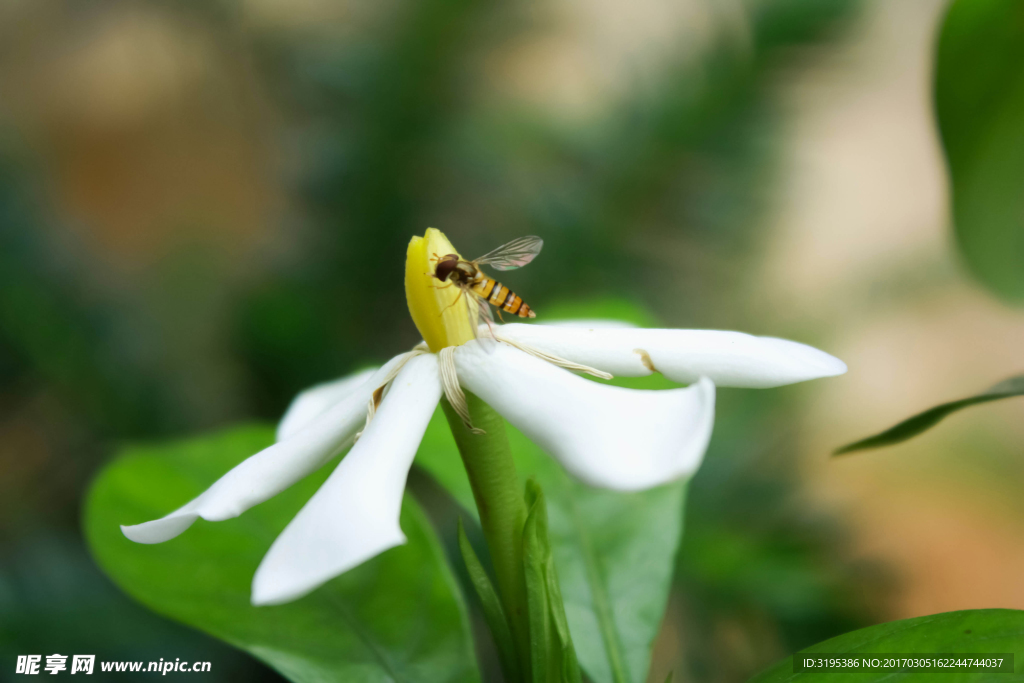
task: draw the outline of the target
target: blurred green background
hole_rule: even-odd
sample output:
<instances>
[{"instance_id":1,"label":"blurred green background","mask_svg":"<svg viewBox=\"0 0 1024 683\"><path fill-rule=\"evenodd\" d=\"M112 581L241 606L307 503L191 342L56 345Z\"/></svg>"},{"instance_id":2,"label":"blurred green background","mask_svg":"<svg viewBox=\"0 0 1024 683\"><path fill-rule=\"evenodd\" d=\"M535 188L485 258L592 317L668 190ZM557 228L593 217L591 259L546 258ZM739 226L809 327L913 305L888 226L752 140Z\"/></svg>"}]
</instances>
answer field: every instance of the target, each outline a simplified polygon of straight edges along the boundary
<instances>
[{"instance_id":1,"label":"blurred green background","mask_svg":"<svg viewBox=\"0 0 1024 683\"><path fill-rule=\"evenodd\" d=\"M1020 369L1024 319L975 288L949 249L946 182L932 117L929 86L933 43L944 3L936 0L641 0L634 2L423 0L371 3L336 0L98 1L4 0L0 16L0 666L25 653L86 652L120 660L178 657L215 662L209 680L281 680L253 659L132 604L94 567L78 531L82 491L119 444L189 435L251 418L275 419L299 389L405 350L418 340L405 307L402 274L406 243L429 226L441 228L468 257L527 233L545 237L542 258L505 280L539 312L570 309L614 317L616 310L642 308L662 326L737 329L814 343L849 362L845 378L766 392L722 390L713 445L690 490L675 589L656 648L652 680L736 682L798 648L869 623L953 609L1024 606L1024 512L1012 482L1023 473L1024 414L1014 402L962 417L896 451L830 462L829 450L938 401L972 393Z\"/></svg>"}]
</instances>

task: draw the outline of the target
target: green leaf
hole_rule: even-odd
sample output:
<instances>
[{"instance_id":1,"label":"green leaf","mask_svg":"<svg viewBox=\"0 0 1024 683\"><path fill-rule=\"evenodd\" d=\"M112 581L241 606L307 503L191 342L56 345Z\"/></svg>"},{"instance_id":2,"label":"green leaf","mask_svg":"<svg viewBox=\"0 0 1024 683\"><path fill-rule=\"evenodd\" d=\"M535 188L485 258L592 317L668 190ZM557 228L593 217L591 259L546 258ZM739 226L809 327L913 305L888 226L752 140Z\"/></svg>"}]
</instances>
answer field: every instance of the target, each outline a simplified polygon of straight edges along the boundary
<instances>
[{"instance_id":1,"label":"green leaf","mask_svg":"<svg viewBox=\"0 0 1024 683\"><path fill-rule=\"evenodd\" d=\"M561 645L566 648L571 642L571 636L565 614L562 596L557 577L557 573L554 569L552 558L549 555L544 578L546 583L546 589L548 594L555 631Z\"/></svg>"},{"instance_id":2,"label":"green leaf","mask_svg":"<svg viewBox=\"0 0 1024 683\"><path fill-rule=\"evenodd\" d=\"M795 681L806 681L816 683L846 683L855 679L858 683L939 680L945 683L978 683L1021 680L1017 675L951 672L939 675L903 672L828 673L823 671L794 673L792 658L807 653L839 653L844 654L867 653L1015 653L1014 674L1024 674L1024 611L1003 609L988 609L952 612L891 622L851 632L802 650L751 679L750 683L779 683Z\"/></svg>"},{"instance_id":3,"label":"green leaf","mask_svg":"<svg viewBox=\"0 0 1024 683\"><path fill-rule=\"evenodd\" d=\"M562 683L582 683L582 675L566 617L560 585L553 559L549 555L546 566L546 577L550 608L556 631L562 651L562 672L561 679Z\"/></svg>"},{"instance_id":4,"label":"green leaf","mask_svg":"<svg viewBox=\"0 0 1024 683\"><path fill-rule=\"evenodd\" d=\"M461 518L458 523L458 544L471 582L480 600L483 614L495 643L503 671L508 681L521 681L521 674L515 649L515 644L505 612L491 581L465 533Z\"/></svg>"},{"instance_id":5,"label":"green leaf","mask_svg":"<svg viewBox=\"0 0 1024 683\"><path fill-rule=\"evenodd\" d=\"M551 615L546 568L551 555L548 543L546 509L538 485L532 479L527 485L527 502L529 513L523 530L523 552L530 631L532 680L536 683L551 683L559 679L562 663L558 646L555 640L555 628Z\"/></svg>"},{"instance_id":6,"label":"green leaf","mask_svg":"<svg viewBox=\"0 0 1024 683\"><path fill-rule=\"evenodd\" d=\"M564 601L567 620L579 664L595 683L644 682L650 665L651 650L667 604L676 553L681 543L685 481L642 492L621 493L588 487L572 478L553 460L513 427L507 427L520 478L535 477L543 488L547 504L549 539ZM439 410L431 422L416 460L471 513L475 514L472 492L443 415ZM659 376L614 383L655 389L672 385Z\"/></svg>"},{"instance_id":7,"label":"green leaf","mask_svg":"<svg viewBox=\"0 0 1024 683\"><path fill-rule=\"evenodd\" d=\"M534 681L541 683L580 683L581 676L566 618L548 535L548 524L545 499L542 490L536 480L532 478L526 484L526 500L530 511L523 532L524 566L530 616L532 668Z\"/></svg>"},{"instance_id":8,"label":"green leaf","mask_svg":"<svg viewBox=\"0 0 1024 683\"><path fill-rule=\"evenodd\" d=\"M887 446L905 441L931 428L947 416L964 408L983 403L1024 395L1024 375L1019 375L1000 382L983 393L967 398L941 404L909 418L878 434L844 446L836 450L834 454L839 455L856 451L877 448Z\"/></svg>"},{"instance_id":9,"label":"green leaf","mask_svg":"<svg viewBox=\"0 0 1024 683\"><path fill-rule=\"evenodd\" d=\"M251 653L295 682L449 682L478 681L465 609L436 537L415 501L405 498L400 523L409 543L383 554L333 580L305 598L285 605L256 608L249 604L252 575L270 544L329 474L331 464L268 501L231 520L213 523L200 520L178 538L156 545L134 544L123 537L118 526L158 518L196 496L234 465L273 442L273 429L248 426L180 443L132 448L104 469L90 490L85 508L85 532L93 554L106 573L130 595L157 612L200 629Z\"/></svg>"},{"instance_id":10,"label":"green leaf","mask_svg":"<svg viewBox=\"0 0 1024 683\"><path fill-rule=\"evenodd\" d=\"M957 242L972 273L1004 300L1024 304L1024 184L1024 4L1016 0L956 0L948 11L940 35L936 59L935 102L940 132L950 169L954 226Z\"/></svg>"}]
</instances>

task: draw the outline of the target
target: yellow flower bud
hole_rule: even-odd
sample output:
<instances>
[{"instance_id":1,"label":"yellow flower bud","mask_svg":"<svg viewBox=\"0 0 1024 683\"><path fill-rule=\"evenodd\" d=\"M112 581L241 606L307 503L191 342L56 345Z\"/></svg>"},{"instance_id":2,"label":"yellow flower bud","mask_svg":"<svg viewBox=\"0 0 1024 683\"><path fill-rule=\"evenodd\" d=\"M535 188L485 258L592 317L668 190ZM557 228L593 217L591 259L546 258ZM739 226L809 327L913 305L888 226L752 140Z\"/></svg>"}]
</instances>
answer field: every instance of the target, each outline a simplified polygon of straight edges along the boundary
<instances>
[{"instance_id":1,"label":"yellow flower bud","mask_svg":"<svg viewBox=\"0 0 1024 683\"><path fill-rule=\"evenodd\" d=\"M413 237L409 244L407 255L405 281L406 294L411 317L431 352L436 353L447 346L458 346L475 338L476 307L469 294L460 292L460 288L451 283L438 281L433 275L438 259L447 255L458 253L444 234L437 229L428 228L424 237Z\"/></svg>"}]
</instances>

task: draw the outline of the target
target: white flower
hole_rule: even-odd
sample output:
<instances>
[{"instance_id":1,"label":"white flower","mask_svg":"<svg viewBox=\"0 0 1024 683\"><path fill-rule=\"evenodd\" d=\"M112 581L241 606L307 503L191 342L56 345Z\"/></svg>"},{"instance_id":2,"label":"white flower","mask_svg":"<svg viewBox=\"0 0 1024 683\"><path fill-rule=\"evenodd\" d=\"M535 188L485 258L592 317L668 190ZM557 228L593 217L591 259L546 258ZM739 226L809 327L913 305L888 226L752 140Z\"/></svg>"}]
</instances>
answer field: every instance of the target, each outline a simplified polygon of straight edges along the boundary
<instances>
[{"instance_id":1,"label":"white flower","mask_svg":"<svg viewBox=\"0 0 1024 683\"><path fill-rule=\"evenodd\" d=\"M433 353L418 350L397 356L382 367L313 388L297 396L279 425L276 443L239 464L197 498L163 518L121 529L131 541L157 544L179 535L200 517L211 522L230 519L301 480L358 439L328 479L277 538L254 575L252 603L275 604L299 598L323 583L405 540L398 521L406 477L428 423L444 391L441 376L446 364L456 372L459 384L483 400L581 480L589 484L622 491L643 490L693 474L700 463L713 430L715 386L765 388L844 373L844 363L817 349L791 341L727 331L644 329L597 321L562 325L509 324L497 327L498 342L471 341L452 348L434 340ZM657 372L689 387L657 391L626 389L594 382L541 358L546 355L564 364L585 366L620 376L642 376ZM428 342L436 331L425 330L410 292L412 314ZM368 405L376 406L372 420L366 425ZM390 377L385 393L379 390Z\"/></svg>"}]
</instances>

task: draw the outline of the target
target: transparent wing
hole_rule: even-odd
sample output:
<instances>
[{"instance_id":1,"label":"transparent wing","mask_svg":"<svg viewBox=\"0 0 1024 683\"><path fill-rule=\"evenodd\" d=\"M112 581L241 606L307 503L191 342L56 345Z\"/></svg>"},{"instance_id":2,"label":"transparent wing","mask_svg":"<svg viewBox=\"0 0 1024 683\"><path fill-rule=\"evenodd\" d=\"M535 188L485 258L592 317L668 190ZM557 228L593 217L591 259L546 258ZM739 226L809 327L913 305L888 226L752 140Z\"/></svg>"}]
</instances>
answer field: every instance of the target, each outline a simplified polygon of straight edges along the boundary
<instances>
[{"instance_id":1,"label":"transparent wing","mask_svg":"<svg viewBox=\"0 0 1024 683\"><path fill-rule=\"evenodd\" d=\"M477 340L480 342L484 349L490 352L495 342L495 325L491 309L486 299L474 293L470 292L472 300L476 302L475 310L472 305L468 307L470 320L475 332ZM480 326L486 323L486 330L481 330Z\"/></svg>"},{"instance_id":2,"label":"transparent wing","mask_svg":"<svg viewBox=\"0 0 1024 683\"><path fill-rule=\"evenodd\" d=\"M527 265L539 254L543 245L542 238L535 236L524 236L511 241L473 261L477 265L487 264L500 271L512 270Z\"/></svg>"}]
</instances>

